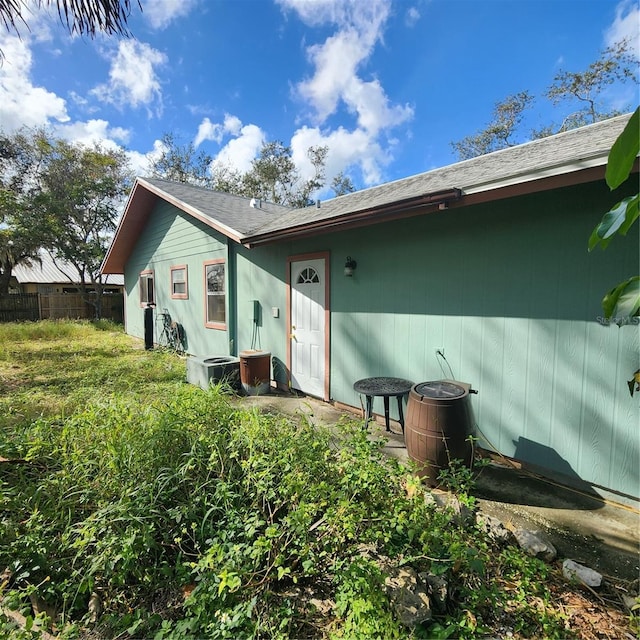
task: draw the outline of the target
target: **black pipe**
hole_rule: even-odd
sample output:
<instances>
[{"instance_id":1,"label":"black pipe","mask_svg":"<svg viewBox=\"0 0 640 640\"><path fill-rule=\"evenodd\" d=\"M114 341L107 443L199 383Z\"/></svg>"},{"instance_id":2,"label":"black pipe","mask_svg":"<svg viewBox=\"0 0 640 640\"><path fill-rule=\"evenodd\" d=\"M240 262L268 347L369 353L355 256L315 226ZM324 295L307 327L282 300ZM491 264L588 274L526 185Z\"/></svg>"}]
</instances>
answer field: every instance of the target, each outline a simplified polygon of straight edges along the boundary
<instances>
[{"instance_id":1,"label":"black pipe","mask_svg":"<svg viewBox=\"0 0 640 640\"><path fill-rule=\"evenodd\" d=\"M153 349L154 343L153 313L153 306L147 305L144 310L144 329L145 349L148 350Z\"/></svg>"}]
</instances>

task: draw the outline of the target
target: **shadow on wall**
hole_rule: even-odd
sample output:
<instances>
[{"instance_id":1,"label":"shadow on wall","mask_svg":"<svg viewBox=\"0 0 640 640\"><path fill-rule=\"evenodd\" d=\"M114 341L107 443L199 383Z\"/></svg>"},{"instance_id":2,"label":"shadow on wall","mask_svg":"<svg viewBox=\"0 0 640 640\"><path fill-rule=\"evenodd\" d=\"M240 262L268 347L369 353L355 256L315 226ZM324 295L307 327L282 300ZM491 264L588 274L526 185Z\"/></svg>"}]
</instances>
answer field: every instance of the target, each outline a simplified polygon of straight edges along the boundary
<instances>
[{"instance_id":1,"label":"shadow on wall","mask_svg":"<svg viewBox=\"0 0 640 640\"><path fill-rule=\"evenodd\" d=\"M285 364L280 358L273 356L272 359L272 373L274 381L276 382L279 388L286 389L288 388L289 374L288 369Z\"/></svg>"},{"instance_id":2,"label":"shadow on wall","mask_svg":"<svg viewBox=\"0 0 640 640\"><path fill-rule=\"evenodd\" d=\"M475 493L477 497L501 502L539 507L578 510L596 510L604 507L604 501L601 495L595 491L592 485L582 479L573 469L554 449L523 437L514 442L516 447L514 458L522 464L517 468L505 461L504 465L492 466L482 469L478 477Z\"/></svg>"},{"instance_id":3,"label":"shadow on wall","mask_svg":"<svg viewBox=\"0 0 640 640\"><path fill-rule=\"evenodd\" d=\"M188 352L188 340L186 332L183 325L180 323L176 323L176 329L179 341L181 347L181 351L185 353Z\"/></svg>"}]
</instances>

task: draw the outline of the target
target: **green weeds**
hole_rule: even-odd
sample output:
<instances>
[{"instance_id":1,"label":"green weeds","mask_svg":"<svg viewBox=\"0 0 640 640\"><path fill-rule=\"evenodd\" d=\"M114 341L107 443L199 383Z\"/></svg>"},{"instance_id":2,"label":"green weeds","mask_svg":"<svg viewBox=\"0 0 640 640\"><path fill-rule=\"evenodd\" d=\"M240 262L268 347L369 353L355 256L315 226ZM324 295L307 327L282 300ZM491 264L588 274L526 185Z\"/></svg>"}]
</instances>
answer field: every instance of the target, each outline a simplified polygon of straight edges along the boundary
<instances>
[{"instance_id":1,"label":"green weeds","mask_svg":"<svg viewBox=\"0 0 640 640\"><path fill-rule=\"evenodd\" d=\"M114 327L75 323L0 326L2 389L0 396L0 455L13 461L1 463L0 570L7 569L0 593L5 608L22 612L33 623L39 601L40 618L64 638L314 638L485 637L506 620L517 637L571 637L561 616L555 612L545 582L549 568L513 549L497 551L479 531L425 500L423 487L403 466L381 454L381 442L371 442L359 424L343 423L335 431L239 408L218 388L208 392L183 384L184 364L174 353L146 352ZM399 623L385 593L382 556L447 579L450 599L430 623L409 631ZM19 637L38 637L33 628L19 630L0 614L0 630ZM453 470L449 481L469 486L465 472Z\"/></svg>"}]
</instances>

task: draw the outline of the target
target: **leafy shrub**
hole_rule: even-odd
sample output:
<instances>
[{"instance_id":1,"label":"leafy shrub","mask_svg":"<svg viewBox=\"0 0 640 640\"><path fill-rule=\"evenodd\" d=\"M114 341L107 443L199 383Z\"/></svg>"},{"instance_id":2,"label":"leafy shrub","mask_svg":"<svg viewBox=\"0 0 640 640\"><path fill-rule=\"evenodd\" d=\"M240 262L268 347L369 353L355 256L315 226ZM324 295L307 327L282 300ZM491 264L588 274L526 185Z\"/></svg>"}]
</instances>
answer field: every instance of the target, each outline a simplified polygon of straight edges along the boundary
<instances>
[{"instance_id":1,"label":"leafy shrub","mask_svg":"<svg viewBox=\"0 0 640 640\"><path fill-rule=\"evenodd\" d=\"M381 454L382 442L372 441L360 424L345 422L331 429L240 408L218 387L207 392L184 384L184 364L174 355L133 349L122 335L102 331L89 341L86 325L74 325L66 332L40 327L37 338L21 347L55 354L46 394L38 398L39 416L16 418L16 412L1 417L0 446L3 454L21 461L2 468L0 531L0 568L8 567L13 575L4 587L4 604L31 616L34 597L47 604L64 638L85 637L189 638L398 637L481 637L489 633L497 615L508 615L523 636L566 637L563 622L550 608L537 609L531 604L550 601L543 580L545 568L515 551L499 554L479 531L425 500L422 486L403 465ZM410 631L399 626L383 589L382 556L446 577L450 585L450 605L427 626ZM62 373L75 352L79 354L71 385ZM450 480L466 487L470 479L453 471ZM0 395L4 407L14 407L15 398ZM64 392L76 398L68 404L57 402ZM142 383L141 367L149 378ZM101 612L90 611L97 601Z\"/></svg>"}]
</instances>

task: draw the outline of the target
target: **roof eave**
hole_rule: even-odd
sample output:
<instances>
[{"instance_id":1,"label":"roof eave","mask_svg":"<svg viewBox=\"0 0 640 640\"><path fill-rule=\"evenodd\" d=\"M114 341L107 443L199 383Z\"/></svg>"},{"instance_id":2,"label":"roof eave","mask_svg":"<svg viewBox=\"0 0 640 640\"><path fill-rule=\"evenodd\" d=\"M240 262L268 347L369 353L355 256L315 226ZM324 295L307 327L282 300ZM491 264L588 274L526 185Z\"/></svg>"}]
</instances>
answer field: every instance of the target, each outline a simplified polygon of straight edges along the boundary
<instances>
[{"instance_id":1,"label":"roof eave","mask_svg":"<svg viewBox=\"0 0 640 640\"><path fill-rule=\"evenodd\" d=\"M243 236L238 231L226 225L203 214L196 208L153 185L141 178L140 182L149 190L172 205L200 221L204 224L212 228L236 242L241 243Z\"/></svg>"},{"instance_id":2,"label":"roof eave","mask_svg":"<svg viewBox=\"0 0 640 640\"><path fill-rule=\"evenodd\" d=\"M242 234L227 226L202 214L199 210L178 199L153 185L142 178L137 178L126 205L125 209L100 269L100 273L107 274L123 274L125 266L145 225L158 199L165 201L236 242L241 243L243 239Z\"/></svg>"},{"instance_id":3,"label":"roof eave","mask_svg":"<svg viewBox=\"0 0 640 640\"><path fill-rule=\"evenodd\" d=\"M392 218L396 218L398 213L413 212L427 208L435 210L446 208L452 203L461 200L464 195L461 189L451 188L421 195L368 208L353 212L349 212L332 218L320 220L262 234L255 234L244 239L243 244L248 248L289 238L351 228L383 222Z\"/></svg>"},{"instance_id":4,"label":"roof eave","mask_svg":"<svg viewBox=\"0 0 640 640\"><path fill-rule=\"evenodd\" d=\"M125 264L132 251L138 236L145 224L156 201L156 196L141 185L141 180L137 178L131 191L122 216L110 245L100 268L100 274L123 274Z\"/></svg>"},{"instance_id":5,"label":"roof eave","mask_svg":"<svg viewBox=\"0 0 640 640\"><path fill-rule=\"evenodd\" d=\"M604 180L606 157L601 155L558 167L547 167L538 171L520 175L512 175L507 178L490 183L470 185L460 189L453 189L439 194L456 192L459 196L438 199L435 194L427 194L432 197L431 201L425 196L387 204L353 213L349 213L327 220L323 220L263 234L258 234L245 238L243 244L249 248L289 239L367 226L391 220L395 220L515 197ZM637 158L632 172L637 173L639 169L639 161Z\"/></svg>"}]
</instances>

